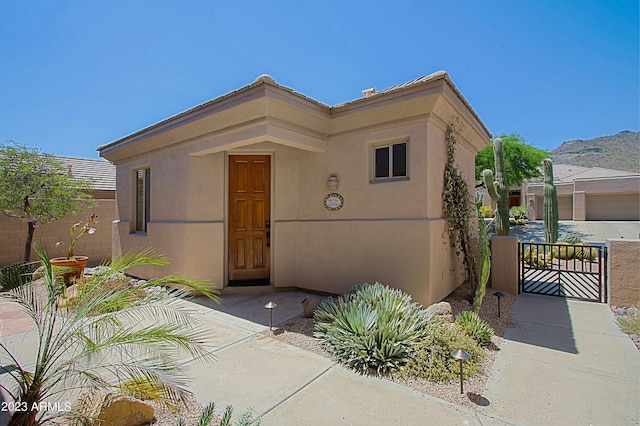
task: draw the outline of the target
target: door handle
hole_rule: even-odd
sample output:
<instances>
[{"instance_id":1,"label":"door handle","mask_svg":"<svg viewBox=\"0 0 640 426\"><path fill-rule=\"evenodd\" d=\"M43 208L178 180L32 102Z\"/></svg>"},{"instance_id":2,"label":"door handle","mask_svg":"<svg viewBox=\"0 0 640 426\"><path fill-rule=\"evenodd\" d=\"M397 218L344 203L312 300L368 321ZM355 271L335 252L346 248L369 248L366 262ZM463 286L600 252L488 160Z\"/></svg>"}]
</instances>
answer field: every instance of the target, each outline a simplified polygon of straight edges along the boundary
<instances>
[{"instance_id":1,"label":"door handle","mask_svg":"<svg viewBox=\"0 0 640 426\"><path fill-rule=\"evenodd\" d=\"M267 238L266 246L269 247L270 247L270 220L267 220L265 223L265 228L267 229L266 234L266 240Z\"/></svg>"}]
</instances>

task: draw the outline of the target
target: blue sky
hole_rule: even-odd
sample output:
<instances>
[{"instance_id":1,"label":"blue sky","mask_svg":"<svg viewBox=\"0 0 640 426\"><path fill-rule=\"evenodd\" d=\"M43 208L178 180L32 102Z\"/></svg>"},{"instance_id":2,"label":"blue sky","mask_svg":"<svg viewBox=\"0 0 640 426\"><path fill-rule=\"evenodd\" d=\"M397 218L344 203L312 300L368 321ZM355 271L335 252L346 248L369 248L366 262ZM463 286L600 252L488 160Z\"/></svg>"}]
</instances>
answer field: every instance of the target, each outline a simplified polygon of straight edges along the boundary
<instances>
[{"instance_id":1,"label":"blue sky","mask_svg":"<svg viewBox=\"0 0 640 426\"><path fill-rule=\"evenodd\" d=\"M539 148L552 149L568 139L586 139L640 128L639 9L638 0L436 1L216 1L28 1L0 0L0 141L14 140L59 155L99 158L95 148L204 102L251 83L259 74L268 73L278 82L330 106L361 97L361 90L371 87L382 89L440 70L445 70L493 134L517 132Z\"/></svg>"}]
</instances>

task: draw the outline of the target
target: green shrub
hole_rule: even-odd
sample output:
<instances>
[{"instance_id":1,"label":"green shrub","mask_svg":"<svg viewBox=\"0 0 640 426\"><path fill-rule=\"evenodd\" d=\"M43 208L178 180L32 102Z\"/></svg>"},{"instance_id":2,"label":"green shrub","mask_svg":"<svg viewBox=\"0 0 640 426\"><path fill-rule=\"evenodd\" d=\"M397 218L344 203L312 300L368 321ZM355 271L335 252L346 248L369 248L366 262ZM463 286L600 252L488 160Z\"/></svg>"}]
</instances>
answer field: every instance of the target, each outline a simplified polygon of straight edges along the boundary
<instances>
[{"instance_id":1,"label":"green shrub","mask_svg":"<svg viewBox=\"0 0 640 426\"><path fill-rule=\"evenodd\" d=\"M640 314L637 312L640 312L640 303L635 303L633 311L627 313L626 315L617 317L617 321L624 332L628 334L640 334Z\"/></svg>"},{"instance_id":2,"label":"green shrub","mask_svg":"<svg viewBox=\"0 0 640 426\"><path fill-rule=\"evenodd\" d=\"M140 374L124 380L117 389L119 393L144 401L155 401L161 403L173 412L177 412L180 401L180 396L169 389L159 380L153 376L147 376Z\"/></svg>"},{"instance_id":3,"label":"green shrub","mask_svg":"<svg viewBox=\"0 0 640 426\"><path fill-rule=\"evenodd\" d=\"M510 208L509 213L509 217L517 220L520 219L527 219L527 207L525 206L514 206Z\"/></svg>"},{"instance_id":4,"label":"green shrub","mask_svg":"<svg viewBox=\"0 0 640 426\"><path fill-rule=\"evenodd\" d=\"M21 286L31 281L31 276L36 268L35 263L29 262L17 262L0 268L0 291L7 291Z\"/></svg>"},{"instance_id":5,"label":"green shrub","mask_svg":"<svg viewBox=\"0 0 640 426\"><path fill-rule=\"evenodd\" d=\"M415 353L405 367L401 374L418 376L431 381L445 383L458 379L460 374L459 361L453 359L451 354L461 347L471 355L471 360L464 362L463 374L465 378L475 375L480 371L480 366L485 356L484 351L474 339L464 333L461 327L456 324L451 324L440 318L435 318L429 326L427 334L420 343Z\"/></svg>"},{"instance_id":6,"label":"green shrub","mask_svg":"<svg viewBox=\"0 0 640 426\"><path fill-rule=\"evenodd\" d=\"M579 244L582 242L579 234L568 232L570 233L565 233L561 234L557 241L558 243L562 242L563 243L572 244L574 245Z\"/></svg>"},{"instance_id":7,"label":"green shrub","mask_svg":"<svg viewBox=\"0 0 640 426\"><path fill-rule=\"evenodd\" d=\"M466 334L476 340L481 346L487 346L490 342L494 334L494 330L488 323L481 319L477 313L472 311L464 311L456 316L456 322Z\"/></svg>"},{"instance_id":8,"label":"green shrub","mask_svg":"<svg viewBox=\"0 0 640 426\"><path fill-rule=\"evenodd\" d=\"M362 374L375 374L386 375L401 368L409 359L418 344L428 331L431 318L418 304L412 302L411 297L407 294L379 283L371 285L366 283L357 286L337 299L328 299L316 309L314 316L316 322L314 336L320 340L324 347L342 362Z\"/></svg>"},{"instance_id":9,"label":"green shrub","mask_svg":"<svg viewBox=\"0 0 640 426\"><path fill-rule=\"evenodd\" d=\"M485 205L479 207L479 211L483 218L490 218L494 216L494 212L491 206Z\"/></svg>"}]
</instances>

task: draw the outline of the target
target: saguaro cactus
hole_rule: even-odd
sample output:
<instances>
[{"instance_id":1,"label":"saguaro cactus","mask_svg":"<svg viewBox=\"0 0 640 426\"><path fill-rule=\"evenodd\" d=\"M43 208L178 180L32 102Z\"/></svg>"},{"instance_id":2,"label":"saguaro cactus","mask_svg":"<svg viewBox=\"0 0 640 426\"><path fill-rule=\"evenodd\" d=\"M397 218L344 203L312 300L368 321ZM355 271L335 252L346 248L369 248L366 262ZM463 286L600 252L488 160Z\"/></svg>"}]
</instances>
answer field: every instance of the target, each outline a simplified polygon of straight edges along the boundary
<instances>
[{"instance_id":1,"label":"saguaro cactus","mask_svg":"<svg viewBox=\"0 0 640 426\"><path fill-rule=\"evenodd\" d=\"M544 172L544 213L545 235L546 242L549 244L556 243L558 236L558 209L557 192L554 183L552 160L548 158L543 160Z\"/></svg>"},{"instance_id":2,"label":"saguaro cactus","mask_svg":"<svg viewBox=\"0 0 640 426\"><path fill-rule=\"evenodd\" d=\"M497 202L497 211L495 216L496 220L496 234L499 236L508 236L510 227L509 218L508 191L508 184L504 164L503 144L501 138L496 138L493 144L496 175L494 181L493 172L488 169L483 170L483 179L492 200Z\"/></svg>"},{"instance_id":3,"label":"saguaro cactus","mask_svg":"<svg viewBox=\"0 0 640 426\"><path fill-rule=\"evenodd\" d=\"M473 308L476 313L480 311L479 310L486 292L486 286L489 277L491 266L491 255L487 233L487 229L488 227L480 210L482 203L481 195L477 193L476 196L476 206L478 210L479 224L479 232L478 236L479 240L478 279L473 300Z\"/></svg>"}]
</instances>

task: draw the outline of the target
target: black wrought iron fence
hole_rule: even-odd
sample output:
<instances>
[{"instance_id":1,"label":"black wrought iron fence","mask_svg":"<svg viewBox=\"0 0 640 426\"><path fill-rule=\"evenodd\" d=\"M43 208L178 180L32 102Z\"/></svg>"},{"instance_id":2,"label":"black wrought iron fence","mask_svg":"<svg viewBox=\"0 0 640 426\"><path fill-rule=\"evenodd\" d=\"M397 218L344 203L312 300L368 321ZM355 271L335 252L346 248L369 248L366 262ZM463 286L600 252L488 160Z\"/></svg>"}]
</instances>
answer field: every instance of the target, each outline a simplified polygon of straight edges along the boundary
<instances>
[{"instance_id":1,"label":"black wrought iron fence","mask_svg":"<svg viewBox=\"0 0 640 426\"><path fill-rule=\"evenodd\" d=\"M520 291L524 293L531 293L593 301L606 302L607 298L606 280L607 250L605 246L591 245L574 245L562 243L553 244L522 242L519 245L519 263Z\"/></svg>"}]
</instances>

